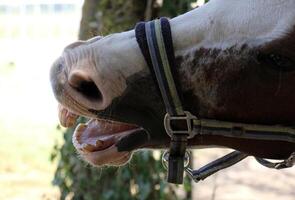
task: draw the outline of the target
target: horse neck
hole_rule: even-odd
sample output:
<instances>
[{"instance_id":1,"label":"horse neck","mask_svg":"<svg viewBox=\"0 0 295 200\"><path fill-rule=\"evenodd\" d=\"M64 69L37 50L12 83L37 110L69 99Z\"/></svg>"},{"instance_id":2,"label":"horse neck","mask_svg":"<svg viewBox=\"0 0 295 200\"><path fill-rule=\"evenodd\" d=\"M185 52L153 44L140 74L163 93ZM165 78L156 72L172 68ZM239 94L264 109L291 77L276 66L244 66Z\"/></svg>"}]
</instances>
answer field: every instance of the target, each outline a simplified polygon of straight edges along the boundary
<instances>
[{"instance_id":1,"label":"horse neck","mask_svg":"<svg viewBox=\"0 0 295 200\"><path fill-rule=\"evenodd\" d=\"M262 0L226 0L211 0L210 2L196 9L172 19L170 22L176 55L181 55L199 48L213 48L226 49L237 44L248 43L254 38L259 38L252 45L260 45L274 39L281 37L283 33L287 32L294 23L295 14L293 10L295 6L295 1L291 0L280 0L276 1Z\"/></svg>"}]
</instances>

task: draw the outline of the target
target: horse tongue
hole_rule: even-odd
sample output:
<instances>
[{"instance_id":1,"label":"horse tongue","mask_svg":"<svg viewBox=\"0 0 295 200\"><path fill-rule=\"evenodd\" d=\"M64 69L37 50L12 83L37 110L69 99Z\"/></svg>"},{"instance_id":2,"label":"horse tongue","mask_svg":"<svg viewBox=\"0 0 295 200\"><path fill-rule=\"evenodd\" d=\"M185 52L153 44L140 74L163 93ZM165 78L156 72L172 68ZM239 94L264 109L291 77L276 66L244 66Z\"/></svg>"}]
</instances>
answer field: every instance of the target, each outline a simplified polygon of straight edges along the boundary
<instances>
[{"instance_id":1,"label":"horse tongue","mask_svg":"<svg viewBox=\"0 0 295 200\"><path fill-rule=\"evenodd\" d=\"M119 133L135 128L132 126L120 124L116 124L108 121L95 120L93 119L85 124L80 124L77 126L73 136L73 143L75 147L79 150L83 152L89 152L100 151L105 149L109 147L115 143L118 133Z\"/></svg>"},{"instance_id":2,"label":"horse tongue","mask_svg":"<svg viewBox=\"0 0 295 200\"><path fill-rule=\"evenodd\" d=\"M73 135L73 143L76 148L84 152L92 152L101 150L105 149L114 143L114 137L111 135L103 135L101 131L101 127L103 126L95 121L97 120L91 120L86 124L79 124L76 128Z\"/></svg>"}]
</instances>

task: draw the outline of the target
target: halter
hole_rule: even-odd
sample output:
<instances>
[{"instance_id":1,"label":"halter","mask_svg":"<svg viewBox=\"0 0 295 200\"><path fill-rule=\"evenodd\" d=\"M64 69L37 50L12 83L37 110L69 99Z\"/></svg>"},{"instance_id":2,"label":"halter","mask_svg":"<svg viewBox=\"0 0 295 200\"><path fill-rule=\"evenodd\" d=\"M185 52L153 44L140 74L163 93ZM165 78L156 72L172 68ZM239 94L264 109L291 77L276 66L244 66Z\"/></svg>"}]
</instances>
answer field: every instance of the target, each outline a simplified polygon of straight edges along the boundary
<instances>
[{"instance_id":1,"label":"halter","mask_svg":"<svg viewBox=\"0 0 295 200\"><path fill-rule=\"evenodd\" d=\"M192 138L198 135L206 135L221 136L233 138L278 141L282 141L295 143L295 129L288 127L238 123L204 119L200 119L183 109L177 76L175 63L175 58L169 21L167 18L156 19L156 20L144 23L138 23L135 29L137 41L148 65L151 71L155 76L155 80L159 88L167 112L164 119L164 126L167 133L171 137L170 149L163 154L162 159L163 164L168 170L168 182L178 184L183 183L183 172L185 171L196 182L200 181L222 169L229 167L239 162L250 155L237 151L233 152L208 164L198 170L193 170L188 167L189 163L189 154L186 149L188 139ZM259 163L269 168L280 169L291 167L295 164L295 152L288 159L278 163L273 163L261 158L255 158Z\"/></svg>"}]
</instances>

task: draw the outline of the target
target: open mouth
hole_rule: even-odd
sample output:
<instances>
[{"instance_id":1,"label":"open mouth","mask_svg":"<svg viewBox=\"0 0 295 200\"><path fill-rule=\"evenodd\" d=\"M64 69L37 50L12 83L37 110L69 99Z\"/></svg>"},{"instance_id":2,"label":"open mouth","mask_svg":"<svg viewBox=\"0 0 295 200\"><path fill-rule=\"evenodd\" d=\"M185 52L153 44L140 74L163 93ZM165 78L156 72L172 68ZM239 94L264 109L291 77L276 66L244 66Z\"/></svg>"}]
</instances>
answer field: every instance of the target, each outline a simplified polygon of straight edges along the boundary
<instances>
[{"instance_id":1,"label":"open mouth","mask_svg":"<svg viewBox=\"0 0 295 200\"><path fill-rule=\"evenodd\" d=\"M122 138L141 129L137 126L108 120L98 119L92 119L85 124L79 124L76 128L73 135L73 143L77 150L87 153L106 150L114 145Z\"/></svg>"},{"instance_id":2,"label":"open mouth","mask_svg":"<svg viewBox=\"0 0 295 200\"><path fill-rule=\"evenodd\" d=\"M77 150L81 153L91 153L100 151L101 152L111 148L115 145L123 138L136 132L143 130L142 128L136 125L114 121L103 119L92 119L85 123L80 123L76 128L73 135L73 144ZM61 106L59 110L59 116L61 124L66 127L70 127L74 125L76 121L79 116L70 112L70 111L65 108Z\"/></svg>"}]
</instances>

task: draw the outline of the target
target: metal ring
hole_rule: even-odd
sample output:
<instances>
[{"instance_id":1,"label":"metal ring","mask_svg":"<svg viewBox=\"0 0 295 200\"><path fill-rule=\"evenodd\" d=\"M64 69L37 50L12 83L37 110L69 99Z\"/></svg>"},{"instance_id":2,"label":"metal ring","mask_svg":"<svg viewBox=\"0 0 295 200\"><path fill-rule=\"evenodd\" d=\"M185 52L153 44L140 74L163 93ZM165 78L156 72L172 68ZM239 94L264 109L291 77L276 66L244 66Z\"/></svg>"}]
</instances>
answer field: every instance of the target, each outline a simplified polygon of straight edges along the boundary
<instances>
[{"instance_id":1,"label":"metal ring","mask_svg":"<svg viewBox=\"0 0 295 200\"><path fill-rule=\"evenodd\" d=\"M168 169L169 155L170 154L168 150L166 150L162 155L162 164L166 170ZM185 152L184 161L184 167L185 169L189 167L190 161L190 152L188 151Z\"/></svg>"}]
</instances>

